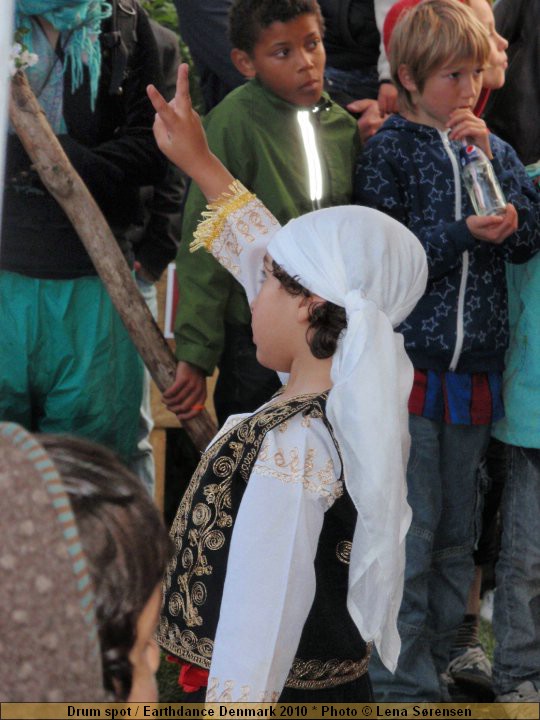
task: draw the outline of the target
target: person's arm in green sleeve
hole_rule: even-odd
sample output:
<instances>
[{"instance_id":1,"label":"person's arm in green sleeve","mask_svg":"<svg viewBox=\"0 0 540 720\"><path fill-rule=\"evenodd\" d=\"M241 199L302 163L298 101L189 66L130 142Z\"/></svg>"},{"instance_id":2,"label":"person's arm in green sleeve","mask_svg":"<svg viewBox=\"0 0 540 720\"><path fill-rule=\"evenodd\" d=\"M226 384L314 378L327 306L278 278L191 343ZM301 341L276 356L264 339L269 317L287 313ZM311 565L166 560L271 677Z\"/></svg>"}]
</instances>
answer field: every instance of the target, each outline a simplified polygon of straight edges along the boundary
<instances>
[{"instance_id":1,"label":"person's arm in green sleeve","mask_svg":"<svg viewBox=\"0 0 540 720\"><path fill-rule=\"evenodd\" d=\"M206 206L206 202L197 186L192 184L185 206L182 237L176 261L179 290L179 300L175 326L176 354L178 361L174 405L168 407L182 420L189 419L197 414L206 401L206 376L212 374L222 352L224 341L224 316L229 296L232 279L228 272L221 267L210 254L203 250L190 252L189 246L202 213Z\"/></svg>"},{"instance_id":2,"label":"person's arm in green sleeve","mask_svg":"<svg viewBox=\"0 0 540 720\"><path fill-rule=\"evenodd\" d=\"M201 249L191 254L189 247L206 206L206 200L196 184L190 188L184 212L182 239L177 257L177 275L179 286L179 301L175 328L176 354L178 361L176 380L169 393L175 400L167 406L181 420L192 419L202 408L206 400L206 376L212 374L223 351L225 316L227 306L235 281L225 269L208 253ZM235 177L251 179L244 149L249 146L245 136L249 122L243 123L240 117L231 124L230 115L219 108L207 118L206 131L210 148L232 172Z\"/></svg>"}]
</instances>

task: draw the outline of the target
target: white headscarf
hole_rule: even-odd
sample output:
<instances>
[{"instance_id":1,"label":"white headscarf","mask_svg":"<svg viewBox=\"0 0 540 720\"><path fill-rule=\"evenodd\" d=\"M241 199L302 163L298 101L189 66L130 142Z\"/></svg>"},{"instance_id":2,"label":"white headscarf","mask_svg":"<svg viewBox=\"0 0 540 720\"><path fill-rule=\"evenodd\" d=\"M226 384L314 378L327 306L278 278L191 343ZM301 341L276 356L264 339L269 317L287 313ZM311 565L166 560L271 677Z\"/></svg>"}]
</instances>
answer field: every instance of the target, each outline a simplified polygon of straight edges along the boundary
<instances>
[{"instance_id":1,"label":"white headscarf","mask_svg":"<svg viewBox=\"0 0 540 720\"><path fill-rule=\"evenodd\" d=\"M382 661L391 671L395 669L400 648L397 619L402 596L405 558L405 536L411 521L411 511L406 500L406 468L410 444L407 406L413 380L413 368L405 352L402 335L392 329L407 317L424 292L427 279L426 255L418 239L401 224L378 211L358 206L343 206L316 211L293 220L277 232L268 245L268 253L284 270L312 292L346 309L347 328L341 335L332 363L332 387L327 404L327 414L339 443L343 459L345 484L358 513L352 548L349 575L348 609L363 638L374 641Z\"/></svg>"}]
</instances>

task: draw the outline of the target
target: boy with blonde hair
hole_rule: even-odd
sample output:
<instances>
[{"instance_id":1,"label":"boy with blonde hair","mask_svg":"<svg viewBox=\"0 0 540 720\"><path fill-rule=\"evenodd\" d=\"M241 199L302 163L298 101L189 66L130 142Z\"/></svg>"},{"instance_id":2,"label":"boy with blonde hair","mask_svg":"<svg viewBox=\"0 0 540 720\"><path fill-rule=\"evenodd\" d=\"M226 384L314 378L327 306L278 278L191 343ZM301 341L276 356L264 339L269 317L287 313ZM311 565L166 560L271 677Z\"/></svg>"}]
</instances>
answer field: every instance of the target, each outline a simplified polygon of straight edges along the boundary
<instances>
[{"instance_id":1,"label":"boy with blonde hair","mask_svg":"<svg viewBox=\"0 0 540 720\"><path fill-rule=\"evenodd\" d=\"M408 536L404 595L398 623L403 645L394 679L376 658L372 672L377 698L389 701L440 701L445 693L439 677L447 667L451 640L463 616L473 572L472 552L475 540L476 468L488 442L491 424L502 417L501 378L508 335L504 262L524 263L536 252L540 239L538 198L512 148L487 131L485 123L473 113L483 82L483 68L490 54L487 34L468 8L453 0L425 0L405 15L397 25L391 38L390 57L393 79L398 89L400 114L391 117L367 144L358 164L355 182L355 201L383 210L408 226L420 239L428 256L429 280L426 293L402 327L407 351L415 368L415 380L409 404L412 445L407 475L409 501L414 513ZM509 204L502 216L476 216L460 176L458 158L463 143L475 143L490 157Z\"/></svg>"}]
</instances>

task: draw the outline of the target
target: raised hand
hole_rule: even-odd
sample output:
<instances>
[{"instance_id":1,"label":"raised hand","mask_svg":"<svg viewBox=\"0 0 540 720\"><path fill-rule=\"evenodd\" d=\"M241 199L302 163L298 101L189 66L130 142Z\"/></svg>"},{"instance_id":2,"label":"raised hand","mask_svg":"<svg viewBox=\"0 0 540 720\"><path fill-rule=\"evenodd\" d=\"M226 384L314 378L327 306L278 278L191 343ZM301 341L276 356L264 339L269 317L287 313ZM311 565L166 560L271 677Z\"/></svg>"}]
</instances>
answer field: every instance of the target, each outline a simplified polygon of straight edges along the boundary
<instances>
[{"instance_id":1,"label":"raised hand","mask_svg":"<svg viewBox=\"0 0 540 720\"><path fill-rule=\"evenodd\" d=\"M170 160L195 181L208 200L214 199L226 191L234 178L210 150L206 138L199 115L193 109L189 90L188 67L185 63L178 68L177 83L175 97L168 104L153 84L148 86L147 93L156 113L153 129L154 135L159 148Z\"/></svg>"}]
</instances>

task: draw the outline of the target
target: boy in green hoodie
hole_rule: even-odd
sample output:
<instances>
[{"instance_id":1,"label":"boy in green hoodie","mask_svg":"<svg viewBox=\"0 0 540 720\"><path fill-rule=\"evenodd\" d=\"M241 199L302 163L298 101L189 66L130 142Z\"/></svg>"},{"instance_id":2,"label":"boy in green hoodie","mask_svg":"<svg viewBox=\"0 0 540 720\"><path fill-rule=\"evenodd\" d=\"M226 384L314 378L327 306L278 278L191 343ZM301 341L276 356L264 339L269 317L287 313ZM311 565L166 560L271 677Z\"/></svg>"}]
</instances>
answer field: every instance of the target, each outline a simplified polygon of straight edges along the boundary
<instances>
[{"instance_id":1,"label":"boy in green hoodie","mask_svg":"<svg viewBox=\"0 0 540 720\"><path fill-rule=\"evenodd\" d=\"M349 203L352 190L352 173L359 142L355 121L323 92L324 57L322 16L316 0L236 0L230 13L230 34L233 47L232 61L249 82L232 92L206 117L205 126L210 148L237 177L264 202L281 223L317 208ZM249 307L242 286L207 253L189 253L189 245L207 202L194 184L188 194L177 263L180 298L175 330L178 362L176 382L167 393L180 420L191 418L201 410L206 399L206 376L211 375L217 365L220 371L214 397L219 424L230 415L255 409L280 387L276 374L257 364L251 335Z\"/></svg>"}]
</instances>

